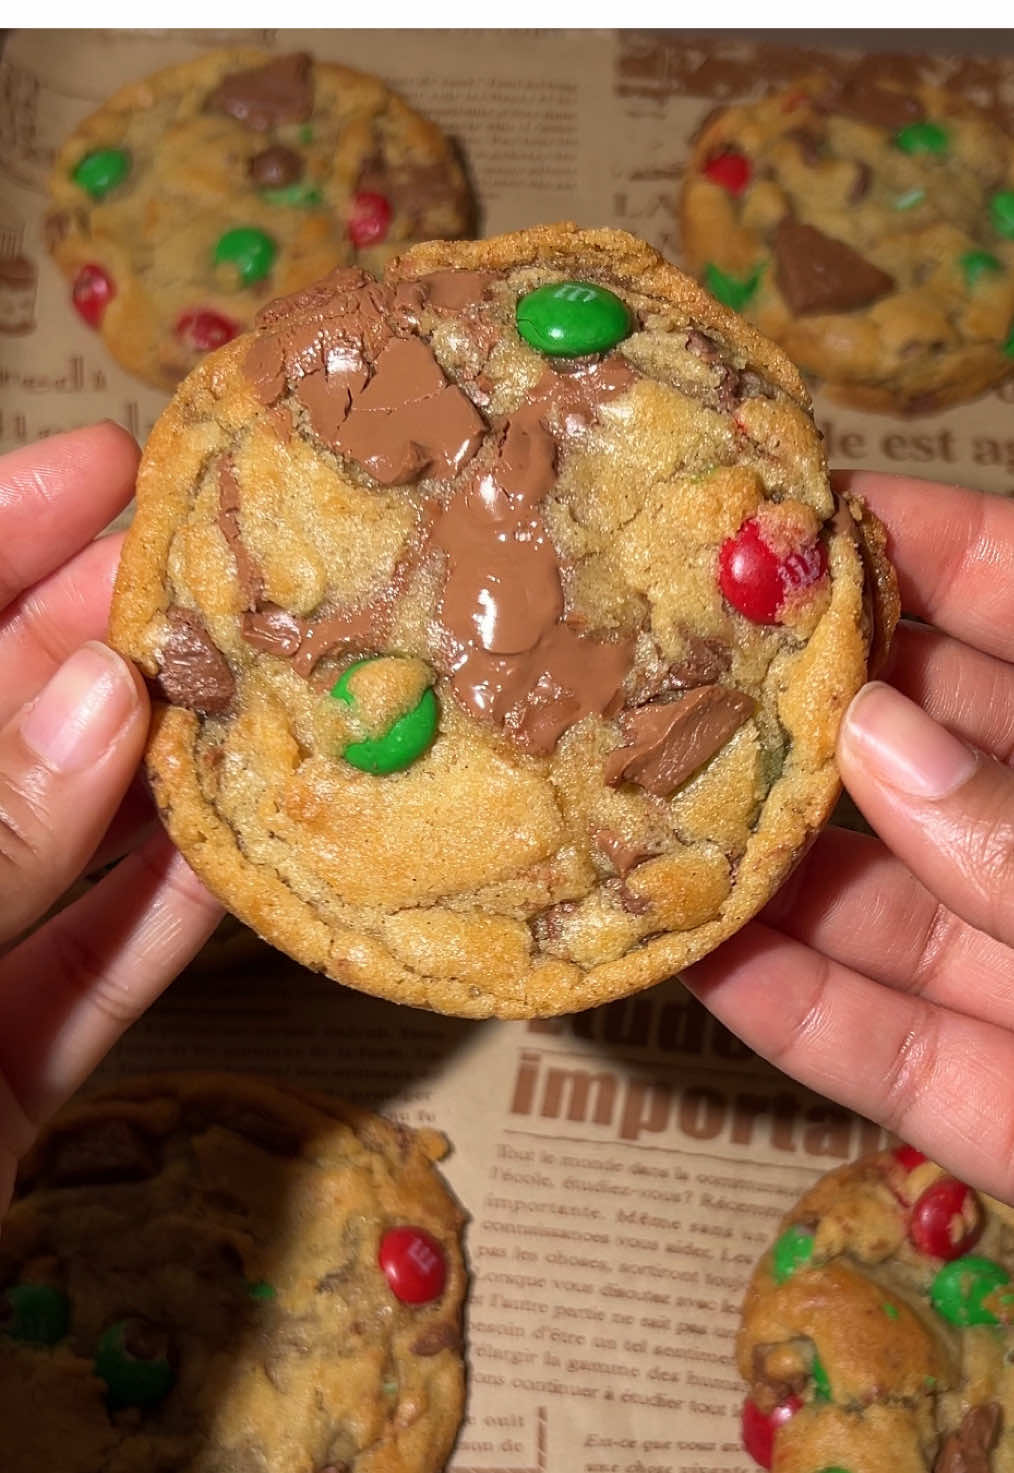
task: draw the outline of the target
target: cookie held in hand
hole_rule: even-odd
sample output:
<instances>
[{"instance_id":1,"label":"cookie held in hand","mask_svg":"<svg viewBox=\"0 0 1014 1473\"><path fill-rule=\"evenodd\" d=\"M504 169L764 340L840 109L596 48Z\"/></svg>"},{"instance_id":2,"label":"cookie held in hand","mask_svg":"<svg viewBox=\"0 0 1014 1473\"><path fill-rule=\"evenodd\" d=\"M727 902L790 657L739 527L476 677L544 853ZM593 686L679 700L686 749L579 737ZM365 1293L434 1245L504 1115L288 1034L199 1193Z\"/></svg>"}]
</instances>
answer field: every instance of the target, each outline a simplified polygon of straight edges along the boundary
<instances>
[{"instance_id":1,"label":"cookie held in hand","mask_svg":"<svg viewBox=\"0 0 1014 1473\"><path fill-rule=\"evenodd\" d=\"M750 1386L741 1421L745 1448L762 1467L781 1473L837 1468L863 1473L988 1473L1008 1467L1014 1450L1014 1399L1009 1368L1014 1352L1014 1219L1011 1210L946 1173L912 1148L903 1146L846 1165L820 1179L785 1217L779 1237L758 1264L746 1296L737 1347L739 1370Z\"/></svg>"},{"instance_id":2,"label":"cookie held in hand","mask_svg":"<svg viewBox=\"0 0 1014 1473\"><path fill-rule=\"evenodd\" d=\"M366 991L455 1014L524 1017L584 1008L657 982L710 950L759 910L827 818L839 790L833 750L841 714L889 639L898 601L880 527L858 503L835 500L803 385L781 353L631 235L554 226L475 243L429 243L397 259L381 282L349 269L264 310L253 333L224 347L191 374L149 438L114 602L112 638L150 676L161 696L147 758L158 803L172 838L229 909L300 962Z\"/></svg>"},{"instance_id":3,"label":"cookie held in hand","mask_svg":"<svg viewBox=\"0 0 1014 1473\"><path fill-rule=\"evenodd\" d=\"M171 389L206 354L249 328L258 309L273 297L304 287L338 264L361 264L374 270L412 241L459 236L469 228L472 212L464 174L443 134L375 78L301 53L278 55L247 49L216 50L121 89L77 127L57 156L50 183L53 203L45 227L50 249L70 284L71 303L124 367L158 387Z\"/></svg>"},{"instance_id":4,"label":"cookie held in hand","mask_svg":"<svg viewBox=\"0 0 1014 1473\"><path fill-rule=\"evenodd\" d=\"M708 117L696 138L681 198L681 228L687 263L713 294L768 334L836 400L875 410L925 414L973 398L1014 373L1014 140L988 116L953 92L871 75L869 61L843 80L814 75L757 101L729 106Z\"/></svg>"},{"instance_id":5,"label":"cookie held in hand","mask_svg":"<svg viewBox=\"0 0 1014 1473\"><path fill-rule=\"evenodd\" d=\"M98 1473L99 1469L233 1470L237 1473L337 1473L441 1473L461 1420L464 1390L460 1338L465 1275L460 1242L463 1214L434 1168L447 1143L433 1130L418 1133L322 1096L298 1092L244 1075L181 1074L129 1079L62 1110L24 1161L0 1245L0 1399L4 1473Z\"/></svg>"}]
</instances>

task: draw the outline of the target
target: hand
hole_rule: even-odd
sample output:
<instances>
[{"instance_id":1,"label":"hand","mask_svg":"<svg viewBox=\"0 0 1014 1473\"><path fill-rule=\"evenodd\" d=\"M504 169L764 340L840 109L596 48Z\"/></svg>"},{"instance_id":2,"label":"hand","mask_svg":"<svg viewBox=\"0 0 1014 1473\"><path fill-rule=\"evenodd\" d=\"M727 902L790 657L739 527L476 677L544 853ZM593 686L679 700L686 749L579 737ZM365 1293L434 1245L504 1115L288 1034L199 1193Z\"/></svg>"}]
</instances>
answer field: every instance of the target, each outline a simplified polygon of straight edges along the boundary
<instances>
[{"instance_id":1,"label":"hand","mask_svg":"<svg viewBox=\"0 0 1014 1473\"><path fill-rule=\"evenodd\" d=\"M1014 748L1014 501L906 478L859 472L837 476L837 485L862 497L886 525L905 610L935 627L901 622L883 683L868 684L854 699L843 723L837 751L843 780L880 839L837 829L825 830L783 890L754 922L686 974L688 987L751 1047L797 1079L895 1131L966 1181L1014 1204L1014 777L1009 766Z\"/></svg>"},{"instance_id":2,"label":"hand","mask_svg":"<svg viewBox=\"0 0 1014 1473\"><path fill-rule=\"evenodd\" d=\"M135 777L148 729L149 707L144 683L131 665L102 643L122 537L94 538L131 499L138 454L132 438L109 422L0 457L0 950L0 1103L0 1214L9 1202L18 1157L30 1146L39 1125L86 1077L129 1024L137 1018L193 955L218 921L221 910L163 835ZM78 900L19 941L81 873L132 852Z\"/></svg>"}]
</instances>

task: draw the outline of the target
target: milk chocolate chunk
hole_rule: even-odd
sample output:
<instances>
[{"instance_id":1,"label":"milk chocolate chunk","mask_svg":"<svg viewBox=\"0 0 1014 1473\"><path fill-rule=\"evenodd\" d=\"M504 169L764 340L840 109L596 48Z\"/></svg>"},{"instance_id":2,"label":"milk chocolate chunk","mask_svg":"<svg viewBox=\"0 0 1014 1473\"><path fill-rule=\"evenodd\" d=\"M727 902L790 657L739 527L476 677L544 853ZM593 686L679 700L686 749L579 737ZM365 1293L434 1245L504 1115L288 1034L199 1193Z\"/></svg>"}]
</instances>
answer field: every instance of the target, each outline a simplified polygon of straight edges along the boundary
<instances>
[{"instance_id":1,"label":"milk chocolate chunk","mask_svg":"<svg viewBox=\"0 0 1014 1473\"><path fill-rule=\"evenodd\" d=\"M115 1182L139 1180L152 1175L156 1171L157 1159L154 1143L136 1126L126 1120L111 1119L96 1122L52 1142L44 1170L48 1180L58 1186L71 1186L87 1183Z\"/></svg>"},{"instance_id":2,"label":"milk chocolate chunk","mask_svg":"<svg viewBox=\"0 0 1014 1473\"><path fill-rule=\"evenodd\" d=\"M304 164L302 156L294 150L282 145L273 145L252 157L248 166L248 175L259 188L281 188L297 181L303 176Z\"/></svg>"},{"instance_id":3,"label":"milk chocolate chunk","mask_svg":"<svg viewBox=\"0 0 1014 1473\"><path fill-rule=\"evenodd\" d=\"M491 284L498 279L495 272L460 270L443 270L420 277L412 284L421 289L425 300L435 309L441 311L458 312L480 303L488 297Z\"/></svg>"},{"instance_id":4,"label":"milk chocolate chunk","mask_svg":"<svg viewBox=\"0 0 1014 1473\"><path fill-rule=\"evenodd\" d=\"M997 1444L1002 1429L1003 1415L1001 1406L994 1401L972 1407L966 1412L958 1429L947 1436L934 1465L934 1473L991 1473L992 1461L990 1454Z\"/></svg>"},{"instance_id":5,"label":"milk chocolate chunk","mask_svg":"<svg viewBox=\"0 0 1014 1473\"><path fill-rule=\"evenodd\" d=\"M619 877L623 878L639 863L653 852L636 844L630 843L614 831L609 829L597 829L591 836L593 845L609 859Z\"/></svg>"},{"instance_id":6,"label":"milk chocolate chunk","mask_svg":"<svg viewBox=\"0 0 1014 1473\"><path fill-rule=\"evenodd\" d=\"M288 658L298 650L305 631L302 621L288 611L276 605L267 605L257 611L245 613L241 621L241 636L251 647L266 653Z\"/></svg>"},{"instance_id":7,"label":"milk chocolate chunk","mask_svg":"<svg viewBox=\"0 0 1014 1473\"><path fill-rule=\"evenodd\" d=\"M893 132L911 123L923 120L925 113L921 101L916 97L868 78L858 75L851 78L822 102L829 110Z\"/></svg>"},{"instance_id":8,"label":"milk chocolate chunk","mask_svg":"<svg viewBox=\"0 0 1014 1473\"><path fill-rule=\"evenodd\" d=\"M174 605L167 612L169 631L160 656L160 669L156 684L170 704L183 706L204 715L219 714L228 709L234 696L235 685L232 673L222 653L215 645L199 616L191 611Z\"/></svg>"},{"instance_id":9,"label":"milk chocolate chunk","mask_svg":"<svg viewBox=\"0 0 1014 1473\"><path fill-rule=\"evenodd\" d=\"M467 396L458 387L449 385L429 346L418 338L392 339L378 356L373 378L352 404L351 411L335 440L336 447L348 454L384 485L405 484L425 475L453 477L475 453L485 430L484 422Z\"/></svg>"},{"instance_id":10,"label":"milk chocolate chunk","mask_svg":"<svg viewBox=\"0 0 1014 1473\"><path fill-rule=\"evenodd\" d=\"M869 304L893 290L893 279L846 244L790 217L784 217L777 227L773 239L777 284L792 312L801 315L849 311Z\"/></svg>"},{"instance_id":11,"label":"milk chocolate chunk","mask_svg":"<svg viewBox=\"0 0 1014 1473\"><path fill-rule=\"evenodd\" d=\"M207 110L227 114L255 131L266 132L278 124L307 121L313 108L312 59L308 53L292 53L275 59L261 66L226 75L208 97L206 104Z\"/></svg>"},{"instance_id":12,"label":"milk chocolate chunk","mask_svg":"<svg viewBox=\"0 0 1014 1473\"><path fill-rule=\"evenodd\" d=\"M233 464L229 459L222 459L219 470L219 504L218 525L234 557L237 575L245 608L249 610L255 609L263 593L263 580L254 560L242 540L239 523L240 491Z\"/></svg>"},{"instance_id":13,"label":"milk chocolate chunk","mask_svg":"<svg viewBox=\"0 0 1014 1473\"><path fill-rule=\"evenodd\" d=\"M676 701L648 705L623 711L618 719L625 741L607 757L604 780L613 787L622 781L632 781L657 797L668 798L690 776L719 751L756 709L756 701L747 694L719 685L696 687Z\"/></svg>"}]
</instances>

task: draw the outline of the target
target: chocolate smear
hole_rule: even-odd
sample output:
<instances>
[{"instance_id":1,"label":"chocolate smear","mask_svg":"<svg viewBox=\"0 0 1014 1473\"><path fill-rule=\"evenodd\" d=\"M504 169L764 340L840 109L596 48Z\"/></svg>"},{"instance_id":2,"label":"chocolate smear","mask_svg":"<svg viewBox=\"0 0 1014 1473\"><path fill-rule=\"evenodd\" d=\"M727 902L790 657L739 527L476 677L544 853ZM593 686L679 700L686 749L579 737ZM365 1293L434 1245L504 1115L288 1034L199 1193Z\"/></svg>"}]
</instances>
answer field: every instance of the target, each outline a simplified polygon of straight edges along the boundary
<instances>
[{"instance_id":1,"label":"chocolate smear","mask_svg":"<svg viewBox=\"0 0 1014 1473\"><path fill-rule=\"evenodd\" d=\"M245 613L241 620L241 635L250 646L257 650L284 658L292 657L299 648L306 631L304 622L288 611L276 605L269 604L256 611Z\"/></svg>"},{"instance_id":2,"label":"chocolate smear","mask_svg":"<svg viewBox=\"0 0 1014 1473\"><path fill-rule=\"evenodd\" d=\"M856 174L848 194L848 202L853 204L858 203L868 194L872 180L872 168L864 161L856 161Z\"/></svg>"},{"instance_id":3,"label":"chocolate smear","mask_svg":"<svg viewBox=\"0 0 1014 1473\"><path fill-rule=\"evenodd\" d=\"M648 705L622 711L617 719L625 741L608 756L605 767L605 781L613 787L623 780L633 782L656 796L668 799L685 780L720 750L756 709L756 701L747 694L718 684L698 687L675 701Z\"/></svg>"},{"instance_id":4,"label":"chocolate smear","mask_svg":"<svg viewBox=\"0 0 1014 1473\"><path fill-rule=\"evenodd\" d=\"M252 610L256 608L263 594L263 579L252 556L242 540L239 524L240 489L233 464L229 459L222 459L219 468L219 500L218 525L233 555L245 609Z\"/></svg>"},{"instance_id":5,"label":"chocolate smear","mask_svg":"<svg viewBox=\"0 0 1014 1473\"><path fill-rule=\"evenodd\" d=\"M997 1402L988 1402L971 1407L966 1411L958 1429L948 1435L936 1459L933 1473L990 1473L992 1465L991 1452L997 1445L1003 1425L1003 1410Z\"/></svg>"},{"instance_id":6,"label":"chocolate smear","mask_svg":"<svg viewBox=\"0 0 1014 1473\"><path fill-rule=\"evenodd\" d=\"M455 1325L446 1321L438 1321L424 1328L415 1339L411 1347L412 1353L424 1357L430 1357L445 1349L456 1349L461 1343L460 1333Z\"/></svg>"},{"instance_id":7,"label":"chocolate smear","mask_svg":"<svg viewBox=\"0 0 1014 1473\"><path fill-rule=\"evenodd\" d=\"M591 834L592 844L610 860L618 876L623 878L639 863L653 852L628 841L611 829L598 829Z\"/></svg>"},{"instance_id":8,"label":"chocolate smear","mask_svg":"<svg viewBox=\"0 0 1014 1473\"><path fill-rule=\"evenodd\" d=\"M633 639L595 640L565 618L559 560L538 506L556 482L557 433L573 432L592 422L600 405L625 390L637 376L619 354L566 375L547 369L527 400L506 424L496 460L489 471L479 472L452 496L436 522L432 540L448 557L440 613L451 648L452 685L458 700L474 715L494 720L528 752L547 755L567 728L590 713L611 713L622 701L621 689L632 657Z\"/></svg>"},{"instance_id":9,"label":"chocolate smear","mask_svg":"<svg viewBox=\"0 0 1014 1473\"><path fill-rule=\"evenodd\" d=\"M313 101L312 59L308 53L292 53L274 59L258 67L227 74L207 98L206 110L227 114L257 132L265 132L280 124L305 121L311 116Z\"/></svg>"},{"instance_id":10,"label":"chocolate smear","mask_svg":"<svg viewBox=\"0 0 1014 1473\"><path fill-rule=\"evenodd\" d=\"M213 642L203 622L197 614L178 605L167 609L169 632L160 654L160 669L155 684L170 704L186 707L203 715L221 714L232 704L235 688L234 677L222 653Z\"/></svg>"},{"instance_id":11,"label":"chocolate smear","mask_svg":"<svg viewBox=\"0 0 1014 1473\"><path fill-rule=\"evenodd\" d=\"M894 280L845 243L788 216L778 224L773 237L777 284L792 312L801 315L847 311L867 305L893 290Z\"/></svg>"},{"instance_id":12,"label":"chocolate smear","mask_svg":"<svg viewBox=\"0 0 1014 1473\"><path fill-rule=\"evenodd\" d=\"M918 97L882 84L875 80L858 75L852 77L822 99L822 105L829 111L847 116L868 124L894 132L911 123L922 121L926 112Z\"/></svg>"},{"instance_id":13,"label":"chocolate smear","mask_svg":"<svg viewBox=\"0 0 1014 1473\"><path fill-rule=\"evenodd\" d=\"M248 175L259 188L281 188L300 180L304 171L304 161L301 155L294 150L282 145L274 145L251 157L248 166Z\"/></svg>"}]
</instances>

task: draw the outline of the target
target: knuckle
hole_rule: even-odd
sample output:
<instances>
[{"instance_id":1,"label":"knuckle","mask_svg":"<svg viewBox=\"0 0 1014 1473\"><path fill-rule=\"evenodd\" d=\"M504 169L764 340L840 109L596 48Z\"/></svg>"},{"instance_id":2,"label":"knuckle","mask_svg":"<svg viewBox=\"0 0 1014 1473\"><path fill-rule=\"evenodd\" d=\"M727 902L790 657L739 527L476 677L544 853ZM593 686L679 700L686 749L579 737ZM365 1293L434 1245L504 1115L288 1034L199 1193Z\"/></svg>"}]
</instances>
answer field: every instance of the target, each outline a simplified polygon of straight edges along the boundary
<instances>
[{"instance_id":1,"label":"knuckle","mask_svg":"<svg viewBox=\"0 0 1014 1473\"><path fill-rule=\"evenodd\" d=\"M828 958L821 955L814 958L817 963L812 981L805 997L800 999L794 1016L785 1018L779 1039L766 1052L772 1064L788 1073L794 1073L794 1061L807 1058L814 1050L814 1042L822 1035L826 1006L825 1002L830 975L831 962Z\"/></svg>"},{"instance_id":2,"label":"knuckle","mask_svg":"<svg viewBox=\"0 0 1014 1473\"><path fill-rule=\"evenodd\" d=\"M906 1123L930 1086L936 1071L940 1050L940 1020L935 1010L930 1009L912 1013L912 1025L903 1033L882 1085L878 1117L882 1123L899 1135L904 1135Z\"/></svg>"},{"instance_id":3,"label":"knuckle","mask_svg":"<svg viewBox=\"0 0 1014 1473\"><path fill-rule=\"evenodd\" d=\"M47 858L52 834L52 826L40 791L22 779L9 775L0 778L0 875L5 871L9 875L37 870Z\"/></svg>"},{"instance_id":4,"label":"knuckle","mask_svg":"<svg viewBox=\"0 0 1014 1473\"><path fill-rule=\"evenodd\" d=\"M88 1006L110 1020L119 1031L138 1020L142 1010L132 999L130 989L115 978L102 954L94 949L82 932L62 923L62 917L58 917L50 926L47 942L51 948L50 963L62 989L75 998L87 999Z\"/></svg>"}]
</instances>

